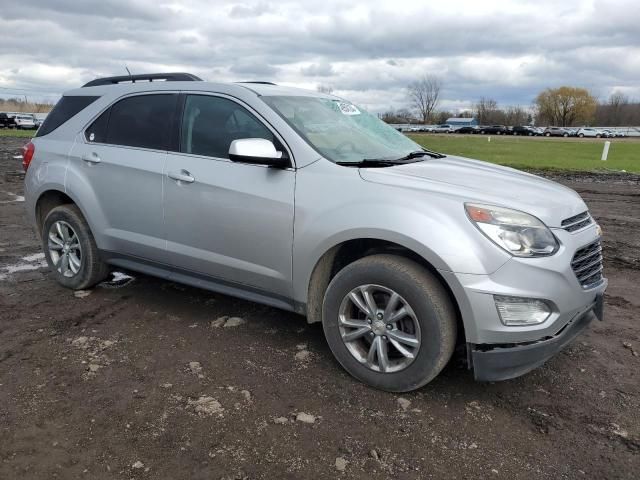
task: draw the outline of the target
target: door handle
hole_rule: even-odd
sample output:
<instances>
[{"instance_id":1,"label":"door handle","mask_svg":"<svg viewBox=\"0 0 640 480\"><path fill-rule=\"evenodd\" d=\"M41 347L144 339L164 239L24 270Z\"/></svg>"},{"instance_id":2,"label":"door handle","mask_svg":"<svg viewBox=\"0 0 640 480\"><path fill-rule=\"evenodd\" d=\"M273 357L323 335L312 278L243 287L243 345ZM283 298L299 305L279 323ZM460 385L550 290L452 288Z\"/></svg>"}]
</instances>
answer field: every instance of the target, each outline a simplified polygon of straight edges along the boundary
<instances>
[{"instance_id":1,"label":"door handle","mask_svg":"<svg viewBox=\"0 0 640 480\"><path fill-rule=\"evenodd\" d=\"M180 172L168 172L168 177L173 179L179 182L188 183L192 183L196 180L195 179L188 171L184 170L180 170Z\"/></svg>"},{"instance_id":2,"label":"door handle","mask_svg":"<svg viewBox=\"0 0 640 480\"><path fill-rule=\"evenodd\" d=\"M83 155L82 158L83 161L89 164L97 164L101 162L101 159L97 153L93 152L91 154L87 155Z\"/></svg>"}]
</instances>

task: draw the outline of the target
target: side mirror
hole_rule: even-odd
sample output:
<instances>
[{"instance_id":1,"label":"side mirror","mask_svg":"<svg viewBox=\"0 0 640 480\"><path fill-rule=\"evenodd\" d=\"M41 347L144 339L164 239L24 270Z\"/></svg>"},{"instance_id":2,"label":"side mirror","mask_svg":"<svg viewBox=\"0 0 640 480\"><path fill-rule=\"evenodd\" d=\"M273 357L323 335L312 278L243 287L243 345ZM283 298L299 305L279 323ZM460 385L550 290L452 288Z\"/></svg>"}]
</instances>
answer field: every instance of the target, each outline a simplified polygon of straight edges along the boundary
<instances>
[{"instance_id":1,"label":"side mirror","mask_svg":"<svg viewBox=\"0 0 640 480\"><path fill-rule=\"evenodd\" d=\"M260 138L248 138L231 141L228 154L231 161L235 162L265 165L278 168L286 168L290 166L290 162L288 158L282 154L284 152L277 151L273 143L268 140Z\"/></svg>"}]
</instances>

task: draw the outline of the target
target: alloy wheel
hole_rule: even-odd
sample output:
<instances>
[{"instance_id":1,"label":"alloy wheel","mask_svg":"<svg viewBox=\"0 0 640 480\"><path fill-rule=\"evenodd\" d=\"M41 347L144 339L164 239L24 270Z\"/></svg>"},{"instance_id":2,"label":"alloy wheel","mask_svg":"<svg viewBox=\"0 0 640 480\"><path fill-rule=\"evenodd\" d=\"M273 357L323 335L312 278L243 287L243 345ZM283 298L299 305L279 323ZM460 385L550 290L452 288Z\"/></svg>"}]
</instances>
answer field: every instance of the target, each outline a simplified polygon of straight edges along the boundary
<instances>
[{"instance_id":1,"label":"alloy wheel","mask_svg":"<svg viewBox=\"0 0 640 480\"><path fill-rule=\"evenodd\" d=\"M79 238L73 228L66 221L56 221L51 226L48 233L48 247L50 257L55 269L62 275L69 278L75 276L81 269L83 259L81 246Z\"/></svg>"},{"instance_id":2,"label":"alloy wheel","mask_svg":"<svg viewBox=\"0 0 640 480\"><path fill-rule=\"evenodd\" d=\"M404 370L416 359L421 343L421 331L416 315L407 301L395 291L380 285L367 284L355 288L344 297L339 308L338 317L340 335L347 349L355 359L371 370L383 373L391 373Z\"/></svg>"}]
</instances>

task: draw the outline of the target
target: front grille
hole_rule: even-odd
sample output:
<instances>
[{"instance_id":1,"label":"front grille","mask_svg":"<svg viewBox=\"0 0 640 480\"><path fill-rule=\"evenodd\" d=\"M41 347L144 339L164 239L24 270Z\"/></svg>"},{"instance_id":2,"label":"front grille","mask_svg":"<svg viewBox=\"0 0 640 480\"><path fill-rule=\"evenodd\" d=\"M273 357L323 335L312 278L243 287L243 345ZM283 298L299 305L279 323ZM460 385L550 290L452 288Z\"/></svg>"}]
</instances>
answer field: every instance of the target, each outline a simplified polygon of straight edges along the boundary
<instances>
[{"instance_id":1,"label":"front grille","mask_svg":"<svg viewBox=\"0 0 640 480\"><path fill-rule=\"evenodd\" d=\"M583 288L591 288L600 284L603 280L602 269L603 271L603 263L602 251L600 239L590 244L577 250L570 265Z\"/></svg>"},{"instance_id":2,"label":"front grille","mask_svg":"<svg viewBox=\"0 0 640 480\"><path fill-rule=\"evenodd\" d=\"M591 215L586 211L576 215L568 218L562 221L561 224L562 228L570 232L573 232L583 228L592 223Z\"/></svg>"}]
</instances>

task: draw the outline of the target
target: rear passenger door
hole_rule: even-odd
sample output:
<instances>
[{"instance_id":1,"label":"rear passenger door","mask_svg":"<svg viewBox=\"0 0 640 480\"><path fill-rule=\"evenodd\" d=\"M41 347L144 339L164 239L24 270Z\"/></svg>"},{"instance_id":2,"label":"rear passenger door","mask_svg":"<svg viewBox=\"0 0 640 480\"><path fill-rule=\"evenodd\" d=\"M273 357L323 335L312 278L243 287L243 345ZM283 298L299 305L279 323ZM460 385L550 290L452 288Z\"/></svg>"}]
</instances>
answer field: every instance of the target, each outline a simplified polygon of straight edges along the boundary
<instances>
[{"instance_id":1,"label":"rear passenger door","mask_svg":"<svg viewBox=\"0 0 640 480\"><path fill-rule=\"evenodd\" d=\"M90 190L89 194L93 199L88 216L92 221L102 244L97 245L103 250L158 261L165 260L165 246L162 201L163 173L178 94L155 93L133 95L118 101L105 111L85 130L84 135L74 145L71 156L72 167L69 171L75 173L68 179L72 182L83 182Z\"/></svg>"},{"instance_id":2,"label":"rear passenger door","mask_svg":"<svg viewBox=\"0 0 640 480\"><path fill-rule=\"evenodd\" d=\"M284 149L275 132L245 106L233 99L222 96L189 94L185 96L180 131L179 152L168 154L164 184L164 203L168 258L173 265L187 271L202 274L224 283L254 287L260 292L266 292L291 298L291 283L295 172L293 168L275 169L260 165L234 163L228 159L229 146L233 140L245 138L263 138L273 141L279 151Z\"/></svg>"}]
</instances>

